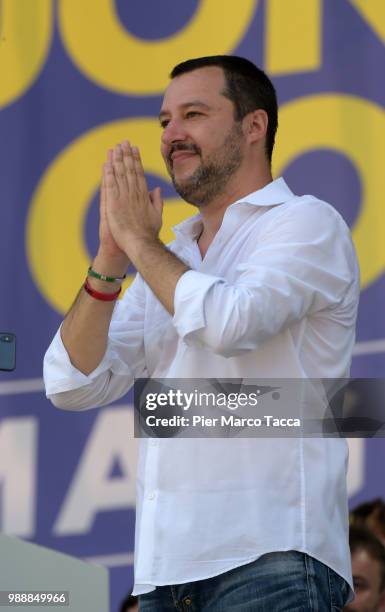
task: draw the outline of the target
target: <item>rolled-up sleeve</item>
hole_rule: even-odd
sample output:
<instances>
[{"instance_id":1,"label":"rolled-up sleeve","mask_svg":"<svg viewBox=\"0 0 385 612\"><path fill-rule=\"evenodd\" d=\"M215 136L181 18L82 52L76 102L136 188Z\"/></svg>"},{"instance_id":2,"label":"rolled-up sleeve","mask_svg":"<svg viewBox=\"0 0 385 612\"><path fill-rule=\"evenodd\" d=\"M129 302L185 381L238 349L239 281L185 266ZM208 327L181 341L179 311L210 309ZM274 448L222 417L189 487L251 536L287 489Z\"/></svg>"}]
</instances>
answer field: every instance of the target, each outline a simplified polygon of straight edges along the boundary
<instances>
[{"instance_id":1,"label":"rolled-up sleeve","mask_svg":"<svg viewBox=\"0 0 385 612\"><path fill-rule=\"evenodd\" d=\"M351 286L358 284L358 269L349 230L339 214L330 206L320 201L295 204L274 218L274 223L266 226L245 257L235 270L235 281L230 283L225 278L194 271L186 272L178 282L175 293L173 322L179 335L187 345L205 348L225 357L232 357L255 349L266 340L278 334L293 323L307 316L315 316L326 309L336 312L344 305L345 310L348 305ZM357 297L352 292L351 299L353 316Z\"/></svg>"},{"instance_id":2,"label":"rolled-up sleeve","mask_svg":"<svg viewBox=\"0 0 385 612\"><path fill-rule=\"evenodd\" d=\"M130 288L126 291L122 299L116 305L110 325L106 352L102 360L95 370L87 376L74 367L63 344L59 329L56 334L44 357L43 372L47 398L57 407L70 410L82 410L107 404L123 396L132 385L135 377L146 376L146 371L143 336L145 292L144 283L138 275Z\"/></svg>"}]
</instances>

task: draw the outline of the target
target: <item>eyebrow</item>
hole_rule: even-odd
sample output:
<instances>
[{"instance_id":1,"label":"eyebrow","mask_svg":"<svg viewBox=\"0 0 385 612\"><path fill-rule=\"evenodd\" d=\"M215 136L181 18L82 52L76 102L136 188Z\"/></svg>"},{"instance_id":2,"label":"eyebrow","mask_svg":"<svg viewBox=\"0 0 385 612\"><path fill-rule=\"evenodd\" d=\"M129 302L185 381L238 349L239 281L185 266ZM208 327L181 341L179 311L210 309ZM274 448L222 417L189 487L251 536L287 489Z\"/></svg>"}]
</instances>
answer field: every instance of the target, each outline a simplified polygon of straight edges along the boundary
<instances>
[{"instance_id":1,"label":"eyebrow","mask_svg":"<svg viewBox=\"0 0 385 612\"><path fill-rule=\"evenodd\" d=\"M369 583L365 577L358 574L353 574L353 582L357 582L363 585L364 586L368 586Z\"/></svg>"},{"instance_id":2,"label":"eyebrow","mask_svg":"<svg viewBox=\"0 0 385 612\"><path fill-rule=\"evenodd\" d=\"M211 107L203 102L198 100L194 100L182 104L181 103L180 108L185 109L191 106L196 106L210 111ZM159 120L160 120L165 116L170 114L169 111L165 110L161 110L158 116Z\"/></svg>"}]
</instances>

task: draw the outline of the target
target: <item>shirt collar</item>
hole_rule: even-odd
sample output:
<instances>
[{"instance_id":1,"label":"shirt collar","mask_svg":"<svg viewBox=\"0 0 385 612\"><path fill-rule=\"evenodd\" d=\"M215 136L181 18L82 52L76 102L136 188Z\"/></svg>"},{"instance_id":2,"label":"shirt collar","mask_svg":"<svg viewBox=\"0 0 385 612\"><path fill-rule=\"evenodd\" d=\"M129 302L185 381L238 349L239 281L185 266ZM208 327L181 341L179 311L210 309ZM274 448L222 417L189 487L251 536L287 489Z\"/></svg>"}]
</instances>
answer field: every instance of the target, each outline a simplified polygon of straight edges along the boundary
<instances>
[{"instance_id":1,"label":"shirt collar","mask_svg":"<svg viewBox=\"0 0 385 612\"><path fill-rule=\"evenodd\" d=\"M283 203L294 197L294 193L292 192L283 178L279 177L271 182L261 189L251 193L236 201L234 204L241 203L246 203L261 206L269 206Z\"/></svg>"},{"instance_id":2,"label":"shirt collar","mask_svg":"<svg viewBox=\"0 0 385 612\"><path fill-rule=\"evenodd\" d=\"M235 202L231 206L238 204L249 204L259 206L266 206L277 205L287 201L295 196L283 178L279 177L268 184L264 187L243 197ZM176 235L180 234L194 238L198 236L202 228L201 214L200 213L180 223L172 228Z\"/></svg>"}]
</instances>

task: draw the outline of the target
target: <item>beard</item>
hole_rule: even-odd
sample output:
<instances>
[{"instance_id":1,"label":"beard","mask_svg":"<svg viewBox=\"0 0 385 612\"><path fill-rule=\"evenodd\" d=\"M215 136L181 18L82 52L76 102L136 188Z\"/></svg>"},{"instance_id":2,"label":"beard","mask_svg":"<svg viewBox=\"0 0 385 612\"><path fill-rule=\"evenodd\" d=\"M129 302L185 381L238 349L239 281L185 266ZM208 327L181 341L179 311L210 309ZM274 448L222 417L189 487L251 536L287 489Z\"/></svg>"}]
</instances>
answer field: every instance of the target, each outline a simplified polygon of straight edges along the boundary
<instances>
[{"instance_id":1,"label":"beard","mask_svg":"<svg viewBox=\"0 0 385 612\"><path fill-rule=\"evenodd\" d=\"M242 129L240 123L234 123L220 147L209 155L189 177L179 180L176 178L172 168L172 162L170 162L169 171L175 189L182 199L191 204L200 207L205 206L218 196L224 192L227 185L233 174L237 171L241 164L243 157L241 147L243 136ZM175 145L171 150L170 155L177 150L182 150L191 151L197 154L201 157L201 152L199 148L194 145L180 143Z\"/></svg>"}]
</instances>

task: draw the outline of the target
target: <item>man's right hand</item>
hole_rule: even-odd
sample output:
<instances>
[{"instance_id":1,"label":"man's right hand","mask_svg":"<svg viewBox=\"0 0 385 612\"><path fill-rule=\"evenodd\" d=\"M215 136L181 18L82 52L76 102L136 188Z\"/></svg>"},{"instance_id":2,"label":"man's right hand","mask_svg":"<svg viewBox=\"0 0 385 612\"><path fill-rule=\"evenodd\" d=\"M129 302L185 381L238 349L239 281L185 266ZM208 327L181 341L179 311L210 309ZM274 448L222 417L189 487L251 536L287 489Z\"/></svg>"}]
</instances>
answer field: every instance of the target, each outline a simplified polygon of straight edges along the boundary
<instances>
[{"instance_id":1,"label":"man's right hand","mask_svg":"<svg viewBox=\"0 0 385 612\"><path fill-rule=\"evenodd\" d=\"M71 362L73 366L86 375L90 374L100 363L106 351L109 327L115 304L115 301L102 301L88 295L85 290L81 289L75 301L67 315L61 327L61 337ZM102 179L100 197L99 249L91 267L98 273L111 277L122 277L126 272L130 262L128 257L117 245L109 229L106 211L106 188ZM119 288L120 282L109 282L93 277L87 280L93 290L103 293L116 293Z\"/></svg>"},{"instance_id":2,"label":"man's right hand","mask_svg":"<svg viewBox=\"0 0 385 612\"><path fill-rule=\"evenodd\" d=\"M121 250L115 241L109 228L106 209L106 189L104 176L103 172L100 193L100 212L99 235L99 248L97 256L94 262L95 269L99 272L111 276L121 276L125 273L130 262L125 252ZM111 269L99 270L96 266L96 261L105 268L111 265ZM109 152L109 160L112 161L112 149Z\"/></svg>"}]
</instances>

